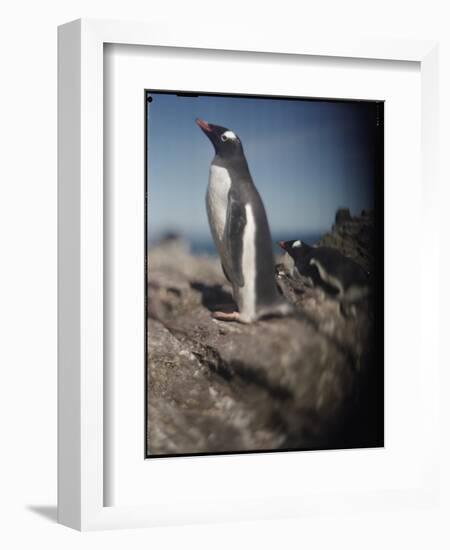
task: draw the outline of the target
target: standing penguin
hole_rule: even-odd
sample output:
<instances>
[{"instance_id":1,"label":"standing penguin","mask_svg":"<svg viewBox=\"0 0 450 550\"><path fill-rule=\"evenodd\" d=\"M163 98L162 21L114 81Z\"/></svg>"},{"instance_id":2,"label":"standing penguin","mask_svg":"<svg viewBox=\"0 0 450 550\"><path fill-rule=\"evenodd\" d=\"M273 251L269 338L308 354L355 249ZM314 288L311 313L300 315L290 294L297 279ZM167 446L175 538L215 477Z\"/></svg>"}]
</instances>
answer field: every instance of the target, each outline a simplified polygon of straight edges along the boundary
<instances>
[{"instance_id":1,"label":"standing penguin","mask_svg":"<svg viewBox=\"0 0 450 550\"><path fill-rule=\"evenodd\" d=\"M244 323L249 323L266 316L290 314L291 307L279 293L276 286L271 236L264 206L260 196L252 180L241 142L237 135L229 129L208 123L200 119L196 119L197 124L210 140L215 150L215 156L210 167L209 182L206 197L206 203L209 222L213 238L222 263L223 270L232 287L234 299L238 306L239 312L228 313L215 311L214 317L221 320L237 320Z\"/></svg>"}]
</instances>

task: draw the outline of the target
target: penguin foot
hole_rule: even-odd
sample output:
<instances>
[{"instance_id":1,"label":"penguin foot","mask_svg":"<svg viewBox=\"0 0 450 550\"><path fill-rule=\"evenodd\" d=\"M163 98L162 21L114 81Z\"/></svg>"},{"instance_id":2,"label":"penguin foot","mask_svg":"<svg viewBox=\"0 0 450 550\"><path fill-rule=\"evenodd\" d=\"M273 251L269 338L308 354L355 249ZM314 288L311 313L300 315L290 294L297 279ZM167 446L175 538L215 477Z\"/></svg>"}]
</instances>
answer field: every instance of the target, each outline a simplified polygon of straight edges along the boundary
<instances>
[{"instance_id":1,"label":"penguin foot","mask_svg":"<svg viewBox=\"0 0 450 550\"><path fill-rule=\"evenodd\" d=\"M240 315L238 311L229 312L215 311L212 313L212 317L217 320L225 321L229 322L234 321L239 321L240 319Z\"/></svg>"}]
</instances>

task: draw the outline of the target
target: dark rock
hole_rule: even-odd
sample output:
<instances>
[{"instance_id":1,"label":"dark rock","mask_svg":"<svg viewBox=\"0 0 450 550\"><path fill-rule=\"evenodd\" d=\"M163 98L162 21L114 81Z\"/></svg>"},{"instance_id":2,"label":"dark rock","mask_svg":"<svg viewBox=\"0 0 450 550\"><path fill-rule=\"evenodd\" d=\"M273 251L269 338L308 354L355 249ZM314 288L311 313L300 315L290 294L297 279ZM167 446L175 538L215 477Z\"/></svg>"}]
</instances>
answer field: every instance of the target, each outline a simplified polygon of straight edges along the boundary
<instances>
[{"instance_id":1,"label":"dark rock","mask_svg":"<svg viewBox=\"0 0 450 550\"><path fill-rule=\"evenodd\" d=\"M352 259L364 268L369 274L375 271L375 250L376 242L374 216L373 211L367 210L363 211L360 216L351 217L348 209L339 209L336 215L336 222L333 226L331 232L325 234L317 243L318 246L329 246L337 249L344 255Z\"/></svg>"},{"instance_id":2,"label":"dark rock","mask_svg":"<svg viewBox=\"0 0 450 550\"><path fill-rule=\"evenodd\" d=\"M351 220L351 216L350 211L348 208L340 208L336 213L335 219L335 223L336 225L340 225L346 222Z\"/></svg>"}]
</instances>

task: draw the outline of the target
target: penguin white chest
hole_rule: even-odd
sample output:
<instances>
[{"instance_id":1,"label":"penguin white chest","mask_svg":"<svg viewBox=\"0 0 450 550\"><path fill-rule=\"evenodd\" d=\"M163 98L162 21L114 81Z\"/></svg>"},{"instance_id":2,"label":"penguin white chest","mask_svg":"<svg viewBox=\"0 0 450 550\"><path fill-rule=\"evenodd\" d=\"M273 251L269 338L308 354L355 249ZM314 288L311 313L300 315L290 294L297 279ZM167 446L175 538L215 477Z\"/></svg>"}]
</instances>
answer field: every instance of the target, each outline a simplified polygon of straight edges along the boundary
<instances>
[{"instance_id":1,"label":"penguin white chest","mask_svg":"<svg viewBox=\"0 0 450 550\"><path fill-rule=\"evenodd\" d=\"M242 269L244 276L244 286L239 289L239 299L238 299L241 317L242 322L252 322L256 317L256 247L255 243L256 225L254 215L250 204L245 204L246 220L246 225L244 230L243 239Z\"/></svg>"},{"instance_id":2,"label":"penguin white chest","mask_svg":"<svg viewBox=\"0 0 450 550\"><path fill-rule=\"evenodd\" d=\"M225 227L228 201L228 195L231 185L231 179L227 169L215 165L211 165L206 200L208 217L212 233L217 246L222 242Z\"/></svg>"}]
</instances>

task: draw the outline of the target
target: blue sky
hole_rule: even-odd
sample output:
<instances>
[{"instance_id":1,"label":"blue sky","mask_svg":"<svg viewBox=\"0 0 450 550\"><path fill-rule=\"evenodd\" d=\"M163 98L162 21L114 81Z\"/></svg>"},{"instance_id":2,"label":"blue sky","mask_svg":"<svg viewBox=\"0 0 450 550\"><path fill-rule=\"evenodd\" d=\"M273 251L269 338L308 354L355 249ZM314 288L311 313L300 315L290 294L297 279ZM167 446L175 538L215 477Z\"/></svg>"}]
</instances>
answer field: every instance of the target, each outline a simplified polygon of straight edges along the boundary
<instances>
[{"instance_id":1,"label":"blue sky","mask_svg":"<svg viewBox=\"0 0 450 550\"><path fill-rule=\"evenodd\" d=\"M331 227L337 207L348 207L354 215L364 208L373 208L376 106L372 103L358 102L259 99L209 96L181 97L175 95L151 93L153 101L148 104L148 226L151 239L167 231L176 231L193 238L209 238L209 229L206 215L205 198L210 163L214 155L213 147L195 123L196 116L233 130L241 139L253 179L265 205L272 233L279 238L300 238L308 234L325 232Z\"/></svg>"}]
</instances>

